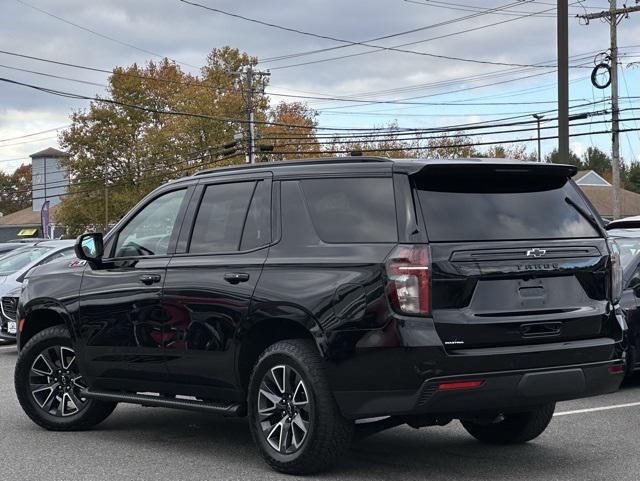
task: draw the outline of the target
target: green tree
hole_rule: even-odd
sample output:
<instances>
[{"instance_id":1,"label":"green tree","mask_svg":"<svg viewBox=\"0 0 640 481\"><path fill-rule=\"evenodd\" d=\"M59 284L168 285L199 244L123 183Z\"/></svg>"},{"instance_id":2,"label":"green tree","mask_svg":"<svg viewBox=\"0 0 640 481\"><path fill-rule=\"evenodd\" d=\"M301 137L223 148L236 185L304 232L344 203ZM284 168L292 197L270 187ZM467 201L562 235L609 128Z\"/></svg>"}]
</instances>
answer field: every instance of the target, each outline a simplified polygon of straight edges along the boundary
<instances>
[{"instance_id":1,"label":"green tree","mask_svg":"<svg viewBox=\"0 0 640 481\"><path fill-rule=\"evenodd\" d=\"M218 160L224 145L233 142L234 135L243 129L246 124L226 119L245 119L244 85L241 73L244 67L256 64L258 60L229 46L211 51L199 76L185 73L174 63L166 59L159 62L150 62L145 66L116 67L109 81L108 95L104 98L119 104L93 100L88 109L74 112L71 117L72 125L60 135L61 145L71 154L64 164L69 168L71 180L70 195L66 196L57 215L57 221L70 226L72 234L91 228L113 224L146 194L169 179L184 176L204 167L244 161L241 153L222 162ZM268 100L259 92L254 99L257 121L264 121L268 115ZM157 111L179 111L198 114L202 117L161 114ZM106 183L108 191L106 209L104 187ZM134 108L127 105L143 106L150 111Z\"/></svg>"},{"instance_id":2,"label":"green tree","mask_svg":"<svg viewBox=\"0 0 640 481\"><path fill-rule=\"evenodd\" d=\"M625 188L634 192L640 193L640 161L632 161L629 165L626 170L625 181Z\"/></svg>"},{"instance_id":3,"label":"green tree","mask_svg":"<svg viewBox=\"0 0 640 481\"><path fill-rule=\"evenodd\" d=\"M379 130L375 135L367 133L360 136L356 135L348 138L344 137L336 136L324 146L323 150L326 156L332 156L357 152L367 156L377 156L393 158L415 158L420 157L420 153L424 151L424 146L420 139L404 140L400 134L402 132L397 122L390 122L389 124L373 127L372 131Z\"/></svg>"},{"instance_id":4,"label":"green tree","mask_svg":"<svg viewBox=\"0 0 640 481\"><path fill-rule=\"evenodd\" d=\"M604 152L595 146L587 148L582 157L582 168L586 170L593 170L600 175L608 174L611 170L611 158Z\"/></svg>"},{"instance_id":5,"label":"green tree","mask_svg":"<svg viewBox=\"0 0 640 481\"><path fill-rule=\"evenodd\" d=\"M257 142L258 149L264 151L264 154L259 154L260 161L277 161L309 157L316 157L320 155L321 146L316 137L317 119L317 112L309 108L306 104L298 102L290 103L282 102L268 112L268 119L272 124L259 129L260 135Z\"/></svg>"},{"instance_id":6,"label":"green tree","mask_svg":"<svg viewBox=\"0 0 640 481\"><path fill-rule=\"evenodd\" d=\"M429 137L426 142L425 157L429 158L440 159L471 158L484 157L483 153L476 147L474 140L463 131L457 132L454 137L435 136Z\"/></svg>"},{"instance_id":7,"label":"green tree","mask_svg":"<svg viewBox=\"0 0 640 481\"><path fill-rule=\"evenodd\" d=\"M524 161L537 161L537 156L533 153L527 153L526 146L521 144L515 144L503 145L499 144L494 146L489 147L483 156L490 158L499 158L512 159Z\"/></svg>"},{"instance_id":8,"label":"green tree","mask_svg":"<svg viewBox=\"0 0 640 481\"><path fill-rule=\"evenodd\" d=\"M579 169L583 169L583 163L581 159L572 151L569 152L569 159L560 159L558 150L555 147L550 153L545 156L545 161L551 163L557 163L573 165Z\"/></svg>"},{"instance_id":9,"label":"green tree","mask_svg":"<svg viewBox=\"0 0 640 481\"><path fill-rule=\"evenodd\" d=\"M31 206L32 201L31 194L32 185L31 166L24 164L19 167L11 174L7 174L0 172L0 213L6 215Z\"/></svg>"}]
</instances>

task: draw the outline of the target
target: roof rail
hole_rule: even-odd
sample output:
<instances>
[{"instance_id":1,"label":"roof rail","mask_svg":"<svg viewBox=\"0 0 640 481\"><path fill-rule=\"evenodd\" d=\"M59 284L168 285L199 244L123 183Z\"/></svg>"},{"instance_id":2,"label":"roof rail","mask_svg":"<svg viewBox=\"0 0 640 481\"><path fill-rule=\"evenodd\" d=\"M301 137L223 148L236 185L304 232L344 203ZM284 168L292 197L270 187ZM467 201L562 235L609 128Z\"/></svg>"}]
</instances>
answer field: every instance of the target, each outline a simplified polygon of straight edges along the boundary
<instances>
[{"instance_id":1,"label":"roof rail","mask_svg":"<svg viewBox=\"0 0 640 481\"><path fill-rule=\"evenodd\" d=\"M272 168L319 164L361 163L374 162L393 162L391 159L383 157L367 157L353 156L351 157L314 158L287 161L269 162L251 164L235 165L209 169L198 171L194 174L195 176L204 175L217 172L222 172L240 170L255 168Z\"/></svg>"}]
</instances>

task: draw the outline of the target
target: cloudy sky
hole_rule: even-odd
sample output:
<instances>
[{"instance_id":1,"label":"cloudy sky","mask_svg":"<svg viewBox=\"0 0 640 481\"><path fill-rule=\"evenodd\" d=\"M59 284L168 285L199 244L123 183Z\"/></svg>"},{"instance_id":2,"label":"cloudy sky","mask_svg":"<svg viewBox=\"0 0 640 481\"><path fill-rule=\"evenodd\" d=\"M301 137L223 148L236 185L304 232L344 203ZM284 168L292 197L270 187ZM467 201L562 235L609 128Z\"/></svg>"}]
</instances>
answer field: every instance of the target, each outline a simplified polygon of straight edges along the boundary
<instances>
[{"instance_id":1,"label":"cloudy sky","mask_svg":"<svg viewBox=\"0 0 640 481\"><path fill-rule=\"evenodd\" d=\"M15 56L10 53L105 69L166 56L180 63L184 70L196 73L210 49L230 44L264 60L259 68L272 70L270 93L358 99L359 103L340 100L310 100L308 104L319 111L321 126L370 127L396 120L401 127L440 127L515 117L528 121L533 113L543 113L549 118L555 117L556 75L552 67L522 67L509 64L551 66L555 61L555 0L275 0L267 1L197 0L193 2L254 19L328 37L323 39L262 25L173 0L2 0L0 31L0 78L91 96L102 92L108 75ZM57 144L56 130L68 124L71 110L86 107L86 102L59 97L0 81L0 169L9 171L28 159L29 154ZM598 20L585 27L573 15L607 9L607 0L570 1L570 54L572 58L570 93L574 113L606 110L609 91L592 88L589 77L595 55L608 49L608 26ZM640 118L640 97L640 82L640 47L640 12L621 22L619 36L622 66L620 84L622 119ZM573 148L579 152L593 144L609 150L609 135L592 133L607 129L604 123L573 127L572 132L592 134L571 139ZM621 146L624 160L640 159L640 132L622 133ZM484 134L481 141L524 139L530 151L535 151L535 131L506 134ZM414 53L341 43L337 39L408 50ZM640 128L640 121L626 120L621 128ZM543 141L543 152L552 149L557 141ZM23 70L56 75L68 79L56 79ZM595 115L591 121L605 121L608 117ZM543 135L556 135L554 130L545 130Z\"/></svg>"}]
</instances>

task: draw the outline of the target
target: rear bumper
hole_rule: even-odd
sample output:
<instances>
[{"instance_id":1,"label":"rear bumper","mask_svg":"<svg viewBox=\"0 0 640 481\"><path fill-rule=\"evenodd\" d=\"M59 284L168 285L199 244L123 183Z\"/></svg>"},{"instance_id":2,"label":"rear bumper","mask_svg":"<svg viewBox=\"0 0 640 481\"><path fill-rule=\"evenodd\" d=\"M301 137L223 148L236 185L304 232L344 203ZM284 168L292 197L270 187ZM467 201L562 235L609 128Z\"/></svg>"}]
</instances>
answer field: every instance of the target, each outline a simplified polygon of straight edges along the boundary
<instances>
[{"instance_id":1,"label":"rear bumper","mask_svg":"<svg viewBox=\"0 0 640 481\"><path fill-rule=\"evenodd\" d=\"M613 392L619 388L624 376L624 369L616 371L616 367L624 366L622 359L585 365L560 366L549 369L531 369L520 371L512 371L468 374L463 376L450 376L427 379L417 391L338 391L334 393L339 406L346 417L354 419L379 416L429 414L436 414L457 417L474 413L493 412L514 412L552 402L563 401ZM448 390L440 390L440 384L465 381L482 381L481 386L473 388Z\"/></svg>"},{"instance_id":2,"label":"rear bumper","mask_svg":"<svg viewBox=\"0 0 640 481\"><path fill-rule=\"evenodd\" d=\"M531 369L516 371L492 372L440 377L425 380L418 390L378 391L338 391L334 392L338 404L346 417L354 419L380 416L401 415L435 414L454 418L468 416L475 413L516 412L547 403L580 398L613 392L619 388L624 376L624 369L618 370L623 364L623 360L616 360L582 365L557 366L552 368ZM464 381L482 381L480 387L452 390L441 390L441 384Z\"/></svg>"}]
</instances>

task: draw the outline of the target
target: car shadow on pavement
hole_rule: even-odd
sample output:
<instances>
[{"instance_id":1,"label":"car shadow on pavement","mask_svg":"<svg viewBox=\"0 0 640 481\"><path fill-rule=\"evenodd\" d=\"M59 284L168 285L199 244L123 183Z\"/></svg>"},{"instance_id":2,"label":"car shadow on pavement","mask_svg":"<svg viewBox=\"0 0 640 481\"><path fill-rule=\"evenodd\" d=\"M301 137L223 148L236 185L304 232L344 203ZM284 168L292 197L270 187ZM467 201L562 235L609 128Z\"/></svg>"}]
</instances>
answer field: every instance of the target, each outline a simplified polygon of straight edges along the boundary
<instances>
[{"instance_id":1,"label":"car shadow on pavement","mask_svg":"<svg viewBox=\"0 0 640 481\"><path fill-rule=\"evenodd\" d=\"M357 442L333 471L311 479L423 479L428 474L428 479L524 479L558 479L558 468L563 471L576 463L581 463L581 454L569 446L565 449L547 446L544 439L521 446L486 446L475 441L454 422L449 427L415 430L405 426L381 433ZM241 463L244 467L266 472L264 479L270 479L271 470L263 463L254 445L245 419L211 417L196 413L125 406L121 406L109 420L95 430L93 435L135 445L141 455L146 451L157 453L166 447L166 457L199 459L201 463L207 463L211 456L215 456L215 462L230 465Z\"/></svg>"}]
</instances>

